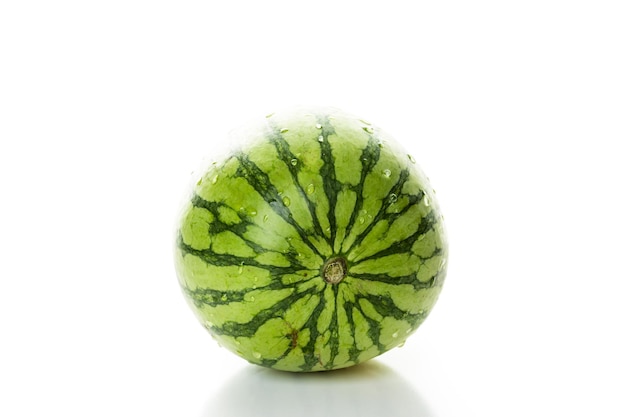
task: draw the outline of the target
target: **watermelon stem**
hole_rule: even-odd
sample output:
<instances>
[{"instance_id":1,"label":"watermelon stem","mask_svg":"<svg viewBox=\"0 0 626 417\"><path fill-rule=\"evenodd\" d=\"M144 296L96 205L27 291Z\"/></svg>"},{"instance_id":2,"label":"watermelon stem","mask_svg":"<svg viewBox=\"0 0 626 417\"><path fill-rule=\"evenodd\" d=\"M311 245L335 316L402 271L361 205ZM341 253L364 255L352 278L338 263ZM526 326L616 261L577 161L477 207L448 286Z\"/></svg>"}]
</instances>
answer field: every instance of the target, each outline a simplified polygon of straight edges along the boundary
<instances>
[{"instance_id":1,"label":"watermelon stem","mask_svg":"<svg viewBox=\"0 0 626 417\"><path fill-rule=\"evenodd\" d=\"M346 260L342 257L335 257L327 260L323 267L323 271L322 275L324 280L328 283L333 284L337 284L343 280L347 273L347 265Z\"/></svg>"}]
</instances>

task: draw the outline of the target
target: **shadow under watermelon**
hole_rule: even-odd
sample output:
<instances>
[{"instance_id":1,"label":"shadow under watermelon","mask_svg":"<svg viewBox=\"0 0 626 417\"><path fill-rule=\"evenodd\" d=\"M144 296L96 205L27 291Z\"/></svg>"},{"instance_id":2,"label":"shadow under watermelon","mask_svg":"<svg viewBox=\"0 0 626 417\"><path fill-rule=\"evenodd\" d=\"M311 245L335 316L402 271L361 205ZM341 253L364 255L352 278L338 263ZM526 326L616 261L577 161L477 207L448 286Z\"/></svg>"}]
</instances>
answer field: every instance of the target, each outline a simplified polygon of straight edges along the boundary
<instances>
[{"instance_id":1,"label":"shadow under watermelon","mask_svg":"<svg viewBox=\"0 0 626 417\"><path fill-rule=\"evenodd\" d=\"M411 384L390 368L374 360L356 366L336 371L300 374L277 371L255 366L246 367L229 380L207 404L203 416L238 417L258 416L271 417L295 416L310 417L316 416L325 417L333 416L350 417L429 417L434 415L427 405Z\"/></svg>"}]
</instances>

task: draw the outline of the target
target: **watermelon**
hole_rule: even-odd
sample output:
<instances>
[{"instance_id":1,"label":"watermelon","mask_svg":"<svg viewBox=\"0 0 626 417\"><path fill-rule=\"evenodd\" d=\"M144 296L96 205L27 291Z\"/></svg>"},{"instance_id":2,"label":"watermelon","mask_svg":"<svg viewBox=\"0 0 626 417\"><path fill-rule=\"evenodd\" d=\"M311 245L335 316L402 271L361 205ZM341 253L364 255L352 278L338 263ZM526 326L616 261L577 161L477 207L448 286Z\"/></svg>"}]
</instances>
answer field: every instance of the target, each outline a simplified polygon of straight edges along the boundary
<instances>
[{"instance_id":1,"label":"watermelon","mask_svg":"<svg viewBox=\"0 0 626 417\"><path fill-rule=\"evenodd\" d=\"M366 121L336 109L320 108L299 108L270 115L231 134L230 141L238 143L230 153L208 165L194 184L177 223L175 266L182 291L199 320L218 343L252 363L279 370L298 372L323 371L348 367L370 359L404 343L429 314L439 296L446 274L447 244L440 210L429 182L412 157L384 131Z\"/></svg>"}]
</instances>

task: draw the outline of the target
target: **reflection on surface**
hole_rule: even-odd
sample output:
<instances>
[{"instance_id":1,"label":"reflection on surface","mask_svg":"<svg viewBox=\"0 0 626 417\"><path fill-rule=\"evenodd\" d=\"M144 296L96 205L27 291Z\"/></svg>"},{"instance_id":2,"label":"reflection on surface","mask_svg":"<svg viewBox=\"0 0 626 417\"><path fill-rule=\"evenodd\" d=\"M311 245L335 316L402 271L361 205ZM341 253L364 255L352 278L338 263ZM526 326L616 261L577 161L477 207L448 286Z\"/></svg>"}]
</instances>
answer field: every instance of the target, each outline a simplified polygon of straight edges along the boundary
<instances>
[{"instance_id":1,"label":"reflection on surface","mask_svg":"<svg viewBox=\"0 0 626 417\"><path fill-rule=\"evenodd\" d=\"M273 417L316 416L366 417L370 416L383 417L410 417L432 416L428 408L413 387L388 367L376 361L370 361L348 369L327 372L304 374L298 374L276 371L255 366L247 367L233 377L206 405L204 416L236 417L261 416Z\"/></svg>"}]
</instances>

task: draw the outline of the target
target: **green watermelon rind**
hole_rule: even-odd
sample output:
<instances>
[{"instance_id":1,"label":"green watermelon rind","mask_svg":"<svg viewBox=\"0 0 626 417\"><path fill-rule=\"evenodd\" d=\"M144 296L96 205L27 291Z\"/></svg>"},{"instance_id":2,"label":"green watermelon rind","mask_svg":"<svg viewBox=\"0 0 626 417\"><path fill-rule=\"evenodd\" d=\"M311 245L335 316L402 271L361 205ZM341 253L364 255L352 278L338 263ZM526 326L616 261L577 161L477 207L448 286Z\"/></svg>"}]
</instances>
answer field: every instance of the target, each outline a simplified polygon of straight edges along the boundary
<instances>
[{"instance_id":1,"label":"green watermelon rind","mask_svg":"<svg viewBox=\"0 0 626 417\"><path fill-rule=\"evenodd\" d=\"M385 132L358 118L334 109L300 109L268 116L263 122L233 134L245 137L241 146L221 160L211 164L198 181L183 209L176 238L175 265L181 287L197 317L220 344L252 363L284 371L307 372L345 368L368 360L402 344L425 320L437 300L446 276L447 244L441 213L429 181L412 158ZM340 259L346 271L337 283L324 280L325 266L332 259Z\"/></svg>"}]
</instances>

